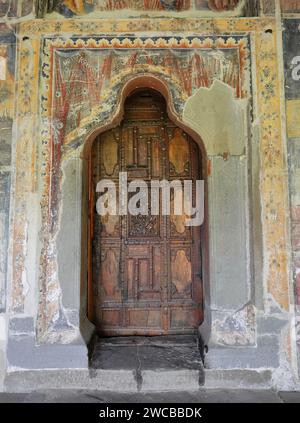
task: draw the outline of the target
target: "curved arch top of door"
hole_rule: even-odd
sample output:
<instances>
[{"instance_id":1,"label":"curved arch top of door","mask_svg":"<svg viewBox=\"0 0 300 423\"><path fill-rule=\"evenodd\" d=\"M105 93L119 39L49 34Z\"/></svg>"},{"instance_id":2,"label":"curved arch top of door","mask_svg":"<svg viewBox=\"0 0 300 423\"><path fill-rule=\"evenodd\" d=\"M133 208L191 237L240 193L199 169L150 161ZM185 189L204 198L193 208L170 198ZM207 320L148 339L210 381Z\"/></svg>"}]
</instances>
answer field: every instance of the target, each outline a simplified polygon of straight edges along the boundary
<instances>
[{"instance_id":1,"label":"curved arch top of door","mask_svg":"<svg viewBox=\"0 0 300 423\"><path fill-rule=\"evenodd\" d=\"M204 230L199 227L188 228L183 224L185 216L164 215L152 216L132 215L103 217L97 215L95 188L100 179L111 179L118 185L119 172L127 172L128 182L134 179L143 179L150 187L150 181L154 179L180 180L205 178L202 151L186 131L172 119L171 105L165 102L167 94L157 81L146 82L144 77L139 86L137 82L123 90L122 103L121 107L124 111L121 116L115 118L105 130L101 129L90 144L89 167L90 202L89 281L89 318L96 326L98 333L109 336L178 334L195 332L203 320L203 248L206 248Z\"/></svg>"},{"instance_id":2,"label":"curved arch top of door","mask_svg":"<svg viewBox=\"0 0 300 423\"><path fill-rule=\"evenodd\" d=\"M102 133L117 126L122 121L124 112L124 104L127 98L137 89L152 89L160 93L164 97L166 104L166 109L168 116L173 123L184 130L188 134L189 134L199 147L203 164L207 162L207 155L205 146L203 141L197 132L196 132L182 121L174 110L172 96L168 84L161 78L148 74L150 75L136 75L125 82L120 94L120 99L115 113L109 121L95 129L95 128L88 134L84 143L81 155L82 159L89 159L91 149L96 136ZM203 166L203 177L206 178L206 166Z\"/></svg>"}]
</instances>

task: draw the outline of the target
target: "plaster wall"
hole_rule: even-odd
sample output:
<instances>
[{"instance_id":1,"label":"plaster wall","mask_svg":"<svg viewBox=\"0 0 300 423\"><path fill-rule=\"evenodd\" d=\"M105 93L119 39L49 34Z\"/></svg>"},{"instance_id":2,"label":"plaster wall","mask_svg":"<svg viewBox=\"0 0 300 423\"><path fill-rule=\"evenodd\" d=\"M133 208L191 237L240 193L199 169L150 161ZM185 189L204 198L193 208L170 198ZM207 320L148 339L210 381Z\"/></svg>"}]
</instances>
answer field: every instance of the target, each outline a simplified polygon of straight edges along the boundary
<instances>
[{"instance_id":1,"label":"plaster wall","mask_svg":"<svg viewBox=\"0 0 300 423\"><path fill-rule=\"evenodd\" d=\"M285 75L286 108L287 124L289 172L290 192L291 218L292 263L292 271L293 285L295 296L294 306L296 311L295 324L295 337L297 348L298 362L300 365L300 138L299 113L300 83L298 75L297 66L299 55L299 47L300 33L299 29L300 21L300 14L298 12L283 20L283 25L284 29L283 33L284 49ZM294 8L290 11L297 11ZM300 5L297 6L300 11Z\"/></svg>"},{"instance_id":2,"label":"plaster wall","mask_svg":"<svg viewBox=\"0 0 300 423\"><path fill-rule=\"evenodd\" d=\"M0 51L1 67L0 90L0 390L2 385L6 369L7 320L7 307L8 299L7 293L9 269L8 253L9 245L10 199L11 195L11 183L13 176L12 155L14 106L15 76L15 49L16 45L14 32L8 27L0 23Z\"/></svg>"},{"instance_id":3,"label":"plaster wall","mask_svg":"<svg viewBox=\"0 0 300 423\"><path fill-rule=\"evenodd\" d=\"M10 230L11 246L11 267L6 298L8 316L0 314L2 368L8 364L7 385L24 370L67 369L87 369L87 343L94 327L86 320L86 235L84 231L86 222L84 174L85 162L82 157L84 142L100 127L108 126L119 111L119 100L122 89L132 76L149 75L164 82L170 93L172 113L202 138L208 156L209 228L210 275L205 286L206 321L200 331L209 348L205 366L212 369L272 369L275 384L280 385L282 372L288 375L286 386L291 387L297 370L295 359L295 311L292 306L293 291L289 275L289 238L287 168L285 147L282 58L279 43L281 35L275 13L274 2L261 2L263 17L254 19L232 19L229 12L207 18L184 16L175 20L166 12L154 19L149 15L136 19L120 19L90 15L82 20L77 15L72 18L54 14L43 20L26 19L18 27L18 46L15 136L12 226ZM7 230L8 206L0 212L2 220L0 230ZM0 262L6 248L7 238L5 234L0 249ZM99 68L102 72L101 87L97 86ZM5 163L0 171L4 173L10 170ZM6 160L8 150L6 145L2 158ZM201 72L194 64L200 62ZM189 68L190 57L194 68ZM76 80L77 71L82 76Z\"/></svg>"}]
</instances>

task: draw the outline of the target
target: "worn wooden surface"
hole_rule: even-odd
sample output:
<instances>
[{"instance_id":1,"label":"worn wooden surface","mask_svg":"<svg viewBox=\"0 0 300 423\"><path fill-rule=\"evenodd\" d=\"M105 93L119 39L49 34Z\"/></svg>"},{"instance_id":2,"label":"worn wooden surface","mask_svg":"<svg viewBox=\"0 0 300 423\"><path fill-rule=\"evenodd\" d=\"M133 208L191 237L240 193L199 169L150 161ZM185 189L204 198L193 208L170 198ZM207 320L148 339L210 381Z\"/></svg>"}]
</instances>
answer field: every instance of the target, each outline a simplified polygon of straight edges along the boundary
<instances>
[{"instance_id":1,"label":"worn wooden surface","mask_svg":"<svg viewBox=\"0 0 300 423\"><path fill-rule=\"evenodd\" d=\"M96 202L99 195L95 196L97 182L102 179L112 179L117 185L120 171L127 172L129 182L135 179L142 179L150 186L150 180L193 180L200 179L199 152L197 145L180 129L174 126L167 116L164 101L162 97L150 91L133 94L126 102L124 120L120 126L98 136L94 143L92 151L92 180L91 189L94 193L92 204L92 238L93 252L92 257L94 321L100 333L108 335L155 335L171 333L189 333L197 329L202 319L202 290L200 250L200 228L190 228L185 226L185 216L176 216L172 211L172 190L171 193L171 216L163 216L160 209L160 215L149 215L99 216L96 211Z\"/></svg>"}]
</instances>

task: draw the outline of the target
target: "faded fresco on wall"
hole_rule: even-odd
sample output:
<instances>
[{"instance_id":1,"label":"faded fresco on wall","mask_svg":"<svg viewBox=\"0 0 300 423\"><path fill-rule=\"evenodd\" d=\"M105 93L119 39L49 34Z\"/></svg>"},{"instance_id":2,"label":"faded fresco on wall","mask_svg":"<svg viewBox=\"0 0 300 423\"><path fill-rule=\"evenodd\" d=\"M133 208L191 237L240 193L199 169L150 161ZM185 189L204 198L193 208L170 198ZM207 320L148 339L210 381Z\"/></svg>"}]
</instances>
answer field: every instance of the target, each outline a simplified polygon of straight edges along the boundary
<instances>
[{"instance_id":1,"label":"faded fresco on wall","mask_svg":"<svg viewBox=\"0 0 300 423\"><path fill-rule=\"evenodd\" d=\"M186 100L200 87L210 87L216 78L235 89L237 99L245 96L248 88L243 77L248 55L247 39L226 37L222 39L215 38L205 39L188 38L184 39L166 38L139 39L123 38L109 38L97 40L81 39L74 43L82 48L69 49L56 48L53 73L53 83L55 88L52 104L48 106L53 114L51 118L53 143L55 153L54 157L59 161L62 153L62 146L67 147L69 140L74 139L74 134L95 109L102 105L101 115L103 121L111 116L117 103L117 96L111 97L111 89L116 94L124 81L133 74L145 72L163 75L173 89L174 104L175 110L180 117ZM56 190L55 178L52 176L52 188ZM57 196L51 195L52 201ZM141 48L136 48L139 43Z\"/></svg>"},{"instance_id":2,"label":"faded fresco on wall","mask_svg":"<svg viewBox=\"0 0 300 423\"><path fill-rule=\"evenodd\" d=\"M100 11L112 11L124 9L128 9L140 11L146 10L147 11L162 11L166 10L173 11L181 11L189 9L190 5L190 0L174 0L169 1L159 0L119 0L115 1L107 0L82 0L80 1L64 0L55 8L66 17Z\"/></svg>"},{"instance_id":3,"label":"faded fresco on wall","mask_svg":"<svg viewBox=\"0 0 300 423\"><path fill-rule=\"evenodd\" d=\"M110 118L116 114L121 89L130 78L147 72L163 81L170 90L170 104L175 106L174 115L180 117L189 92L194 93L197 86L209 86L211 80L229 78L237 96L235 73L237 50L240 58L239 76L242 98L251 99L248 81L244 79L254 76L255 95L254 122L259 122L260 135L257 139L261 169L260 188L262 207L260 216L264 238L263 250L264 262L263 282L265 295L260 300L272 314L271 308L288 312L290 304L287 265L288 240L287 235L286 173L285 139L282 135L281 82L277 53L278 37L276 22L272 19L201 19L201 32L204 37L182 38L177 35L199 33L199 19L140 19L83 20L67 19L27 22L20 24L17 108L18 112L16 126L25 130L16 134L16 154L19 158L16 174L16 191L13 215L13 227L11 313L36 315L36 310L28 305L37 299L28 290L31 269L35 266L27 252L36 246L36 241L29 237L33 208L30 194L36 194L37 201L35 211L40 223L38 253L41 246L39 278L35 286L38 294L36 328L38 342L70 342L77 337L75 317L69 326L68 313L63 304L63 286L59 274L60 265L57 238L61 229L65 187L66 175L72 179L72 183L80 191L80 151L85 140L92 131L111 122ZM89 91L92 96L85 104L91 104L89 117L80 109L70 110L70 103L76 105L76 97L83 98ZM191 66L189 59L198 72L193 72L194 83L179 76ZM95 73L100 77L101 101L97 104L97 92L93 94L90 85L95 88ZM251 72L247 47L251 36L254 66ZM289 354L290 345L288 329L285 333L284 354ZM207 58L209 52L221 55L215 66L211 58ZM136 34L133 39L121 39L115 34ZM162 37L142 38L146 31L158 34ZM123 61L109 60L109 53L122 57ZM217 66L232 62L223 73ZM72 312L78 309L78 289ZM66 79L68 75L78 80L74 85ZM177 59L181 66L177 74L174 70ZM79 191L76 195L76 204L82 204ZM78 127L74 129L73 119L78 121ZM229 322L242 320L240 315ZM39 184L35 183L35 174L39 176ZM76 165L77 178L72 176ZM105 78L105 74L110 75L110 82ZM80 53L92 53L86 55L80 58ZM80 283L79 272L75 279ZM165 34L175 34L169 39ZM199 60L201 68L194 65ZM157 62L150 57L157 55ZM117 69L114 63L121 63ZM42 130L38 135L37 126ZM107 34L99 37L94 34ZM172 59L172 65L166 65Z\"/></svg>"},{"instance_id":4,"label":"faded fresco on wall","mask_svg":"<svg viewBox=\"0 0 300 423\"><path fill-rule=\"evenodd\" d=\"M300 125L299 118L300 96L300 19L286 19L284 22L284 31L283 35L284 49L285 77L286 108L287 120L287 132L289 139L288 145L290 161L290 182L291 196L292 218L292 236L294 260L294 272L297 285L296 289L299 306L300 304L300 193L300 163L299 159L300 147Z\"/></svg>"},{"instance_id":5,"label":"faded fresco on wall","mask_svg":"<svg viewBox=\"0 0 300 423\"><path fill-rule=\"evenodd\" d=\"M0 17L2 17L6 16L10 18L11 17L23 17L28 15L33 12L34 7L33 2L34 4L33 0L0 0Z\"/></svg>"},{"instance_id":6,"label":"faded fresco on wall","mask_svg":"<svg viewBox=\"0 0 300 423\"><path fill-rule=\"evenodd\" d=\"M138 68L148 65L148 69L157 70L158 67L162 68L168 77L172 77L177 85L181 87L184 98L189 98L199 87L210 87L214 79L218 79L234 88L236 92L237 97L241 97L242 93L240 74L240 58L238 49L199 50L179 49L151 49L151 44L146 50L123 49L120 42L120 48L104 49L57 50L55 56L55 84L56 88L53 108L55 115L55 120L63 125L65 136L80 125L80 121L90 114L91 110L101 102L105 96L105 92L111 84L111 80L121 79L121 74L135 72ZM180 108L178 104L178 113Z\"/></svg>"},{"instance_id":7,"label":"faded fresco on wall","mask_svg":"<svg viewBox=\"0 0 300 423\"><path fill-rule=\"evenodd\" d=\"M56 267L52 243L59 227L59 220L61 191L62 163L76 151L90 131L109 122L116 112L122 87L133 76L148 74L160 78L169 87L175 114L181 119L186 100L201 87L210 87L217 78L233 88L237 98L248 97L250 89L249 72L249 40L247 36L222 37L164 37L138 38L134 37L76 38L45 38L42 59L42 86L45 87L41 95L43 125L42 136L43 156L52 158L48 168L45 162L45 181L42 205L43 227L49 231L41 258L43 280L41 282L42 286L54 285L49 273ZM47 306L41 302L40 312L44 315ZM51 178L47 172L51 168ZM42 316L38 321L43 322Z\"/></svg>"},{"instance_id":8,"label":"faded fresco on wall","mask_svg":"<svg viewBox=\"0 0 300 423\"><path fill-rule=\"evenodd\" d=\"M238 4L240 0L195 0L195 5L196 9L201 10L210 10L222 12L223 11L234 10L234 9Z\"/></svg>"},{"instance_id":9,"label":"faded fresco on wall","mask_svg":"<svg viewBox=\"0 0 300 423\"><path fill-rule=\"evenodd\" d=\"M1 32L0 41L0 312L5 309L5 297L7 258L8 232L9 205L10 191L11 155L12 125L14 98L14 81L15 51L15 38L13 33L9 32L5 26L0 27Z\"/></svg>"},{"instance_id":10,"label":"faded fresco on wall","mask_svg":"<svg viewBox=\"0 0 300 423\"><path fill-rule=\"evenodd\" d=\"M165 11L180 12L190 10L222 11L233 10L239 2L239 0L119 0L115 1L107 0L63 0L59 2L55 9L66 17L71 17L75 15L79 15L94 12L113 11L127 9L133 11Z\"/></svg>"},{"instance_id":11,"label":"faded fresco on wall","mask_svg":"<svg viewBox=\"0 0 300 423\"><path fill-rule=\"evenodd\" d=\"M299 364L300 362L300 123L299 119L300 99L300 19L285 19L284 24L283 40L284 46L285 86L288 145L289 167L291 216L291 230L292 248L293 254L292 259L293 273L295 284L296 303L298 310L298 320L296 324L297 339L299 355ZM300 7L300 2L293 2L299 4Z\"/></svg>"},{"instance_id":12,"label":"faded fresco on wall","mask_svg":"<svg viewBox=\"0 0 300 423\"><path fill-rule=\"evenodd\" d=\"M8 118L12 118L13 111L14 93L14 77L15 55L15 42L14 35L10 33L7 34L3 33L0 36L0 119ZM0 31L2 29L0 24Z\"/></svg>"},{"instance_id":13,"label":"faded fresco on wall","mask_svg":"<svg viewBox=\"0 0 300 423\"><path fill-rule=\"evenodd\" d=\"M295 12L299 12L300 10L300 0L281 0L281 8L283 12L288 12L290 13Z\"/></svg>"}]
</instances>

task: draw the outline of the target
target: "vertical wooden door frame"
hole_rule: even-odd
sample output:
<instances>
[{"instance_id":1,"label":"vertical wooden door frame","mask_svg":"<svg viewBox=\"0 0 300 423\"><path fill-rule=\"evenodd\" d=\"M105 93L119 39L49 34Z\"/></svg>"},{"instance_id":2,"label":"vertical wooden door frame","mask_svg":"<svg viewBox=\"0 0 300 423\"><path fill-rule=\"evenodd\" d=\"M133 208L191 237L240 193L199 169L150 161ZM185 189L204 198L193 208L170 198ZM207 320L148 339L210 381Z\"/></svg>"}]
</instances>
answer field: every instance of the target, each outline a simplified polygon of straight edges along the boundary
<instances>
[{"instance_id":1,"label":"vertical wooden door frame","mask_svg":"<svg viewBox=\"0 0 300 423\"><path fill-rule=\"evenodd\" d=\"M88 136L84 145L81 157L88 160L88 174L84 176L88 178L88 252L88 285L88 304L87 308L88 312L88 319L93 323L94 315L93 282L92 281L92 254L93 232L93 220L92 216L93 198L91 179L91 162L92 164L91 155L93 142L99 135L107 131L120 125L123 118L125 101L136 89L151 89L159 92L165 98L168 116L171 121L189 135L198 146L200 151L200 160L202 171L202 176L205 186L205 196L204 200L205 220L201 232L202 257L201 257L203 280L203 306L204 320L209 306L206 300L210 298L209 287L209 236L208 231L209 227L207 178L210 171L210 162L207 158L206 150L203 142L200 136L193 130L180 120L174 111L171 94L166 83L154 76L146 75L134 77L126 82L121 92L119 106L116 115L112 117L111 121L95 130Z\"/></svg>"}]
</instances>

